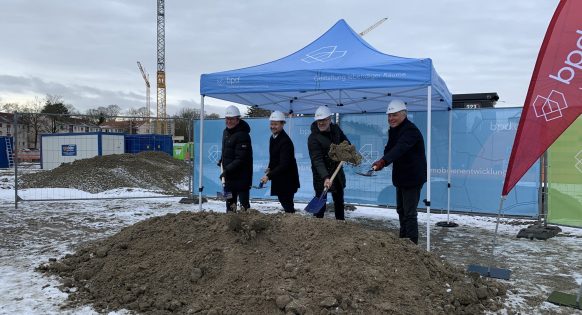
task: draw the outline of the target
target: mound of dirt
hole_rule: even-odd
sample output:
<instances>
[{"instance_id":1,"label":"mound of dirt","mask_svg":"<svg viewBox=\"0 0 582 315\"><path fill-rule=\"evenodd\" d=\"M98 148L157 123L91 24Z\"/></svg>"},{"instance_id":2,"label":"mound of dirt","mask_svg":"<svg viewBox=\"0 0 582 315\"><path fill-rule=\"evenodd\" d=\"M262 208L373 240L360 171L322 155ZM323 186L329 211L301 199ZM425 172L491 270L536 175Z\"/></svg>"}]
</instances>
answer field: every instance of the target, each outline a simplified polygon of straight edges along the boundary
<instances>
[{"instance_id":1,"label":"mound of dirt","mask_svg":"<svg viewBox=\"0 0 582 315\"><path fill-rule=\"evenodd\" d=\"M180 190L177 186L185 181L191 172L191 167L183 161L177 160L165 153L159 152L146 151L136 154L126 154L99 156L87 159L77 160L71 163L66 163L52 170L22 175L19 188L73 188L92 193L96 193L122 187L133 187L174 193Z\"/></svg>"},{"instance_id":2,"label":"mound of dirt","mask_svg":"<svg viewBox=\"0 0 582 315\"><path fill-rule=\"evenodd\" d=\"M91 304L99 311L127 309L146 314L377 314L475 314L497 309L507 289L501 284L464 273L404 239L399 239L384 231L372 230L354 222L315 219L298 215L281 214L267 215L253 212L229 214L183 212L149 219L133 225L106 239L88 244L74 254L40 265L37 270L62 277L62 290L69 293L69 306Z\"/></svg>"}]
</instances>

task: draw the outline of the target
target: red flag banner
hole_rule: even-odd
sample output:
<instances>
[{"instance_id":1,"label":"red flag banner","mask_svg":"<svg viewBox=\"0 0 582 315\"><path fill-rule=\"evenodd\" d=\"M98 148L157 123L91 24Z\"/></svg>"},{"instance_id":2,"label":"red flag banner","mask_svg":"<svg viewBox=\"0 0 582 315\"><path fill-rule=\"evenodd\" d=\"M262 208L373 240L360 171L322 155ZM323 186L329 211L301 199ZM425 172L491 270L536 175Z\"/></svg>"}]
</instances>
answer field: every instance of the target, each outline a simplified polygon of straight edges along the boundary
<instances>
[{"instance_id":1,"label":"red flag banner","mask_svg":"<svg viewBox=\"0 0 582 315\"><path fill-rule=\"evenodd\" d=\"M506 196L521 178L535 162L568 127L573 123L582 112L582 0L561 0L553 16L547 31L538 56L520 119L510 158L501 196Z\"/></svg>"}]
</instances>

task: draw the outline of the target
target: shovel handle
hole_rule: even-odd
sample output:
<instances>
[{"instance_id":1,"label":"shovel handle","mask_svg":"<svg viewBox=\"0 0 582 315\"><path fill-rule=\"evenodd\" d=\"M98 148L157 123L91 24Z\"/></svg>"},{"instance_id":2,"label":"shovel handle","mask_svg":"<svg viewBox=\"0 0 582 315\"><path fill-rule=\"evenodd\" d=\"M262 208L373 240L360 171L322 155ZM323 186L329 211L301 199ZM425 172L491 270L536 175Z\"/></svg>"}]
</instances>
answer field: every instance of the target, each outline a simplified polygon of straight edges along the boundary
<instances>
[{"instance_id":1,"label":"shovel handle","mask_svg":"<svg viewBox=\"0 0 582 315\"><path fill-rule=\"evenodd\" d=\"M333 181L335 178L337 174L343 165L344 164L344 160L343 162L342 160L336 168L330 179L330 180L333 184Z\"/></svg>"},{"instance_id":2,"label":"shovel handle","mask_svg":"<svg viewBox=\"0 0 582 315\"><path fill-rule=\"evenodd\" d=\"M339 165L336 168L330 179L330 180L333 186L333 181L335 178L337 174L343 165L344 163L344 161L340 161ZM322 197L328 192L329 188L325 187L323 191L321 197Z\"/></svg>"}]
</instances>

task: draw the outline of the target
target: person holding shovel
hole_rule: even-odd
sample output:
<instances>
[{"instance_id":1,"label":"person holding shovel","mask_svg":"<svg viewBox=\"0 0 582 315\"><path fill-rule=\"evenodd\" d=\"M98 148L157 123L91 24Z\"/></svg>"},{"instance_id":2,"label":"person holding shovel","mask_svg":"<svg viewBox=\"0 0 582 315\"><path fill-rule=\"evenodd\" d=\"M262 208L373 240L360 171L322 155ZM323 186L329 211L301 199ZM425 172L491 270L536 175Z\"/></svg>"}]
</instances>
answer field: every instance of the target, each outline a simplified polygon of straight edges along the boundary
<instances>
[{"instance_id":1,"label":"person holding shovel","mask_svg":"<svg viewBox=\"0 0 582 315\"><path fill-rule=\"evenodd\" d=\"M253 164L253 156L250 133L250 127L241 117L239 109L235 106L230 106L226 107L225 120L226 127L223 132L222 143L222 153L221 158L218 164L223 168L220 178L224 177L225 181L225 189L232 194L232 198L226 200L226 204L227 212L236 211L237 203L237 197L243 210L250 209L249 192L252 184Z\"/></svg>"},{"instance_id":2,"label":"person holding shovel","mask_svg":"<svg viewBox=\"0 0 582 315\"><path fill-rule=\"evenodd\" d=\"M293 198L295 194L300 186L298 170L293 143L283 128L285 124L285 115L279 111L274 111L270 116L270 129L272 133L269 142L269 162L266 174L261 179L261 183L265 184L271 179L271 196L277 196L283 208L286 213L295 213Z\"/></svg>"},{"instance_id":3,"label":"person holding shovel","mask_svg":"<svg viewBox=\"0 0 582 315\"><path fill-rule=\"evenodd\" d=\"M317 196L321 195L326 187L332 194L335 210L335 218L338 220L344 220L344 191L346 180L343 169L340 169L333 182L330 180L336 168L340 162L332 160L328 154L332 143L337 145L344 141L349 141L339 126L331 122L332 113L328 107L324 106L320 106L315 113L314 121L311 126L311 133L308 138L308 149L311 161L311 166L313 177L313 185ZM319 218L323 218L326 208L325 203L320 210L313 215Z\"/></svg>"},{"instance_id":4,"label":"person holding shovel","mask_svg":"<svg viewBox=\"0 0 582 315\"><path fill-rule=\"evenodd\" d=\"M384 150L384 156L372 164L373 171L379 171L388 165L393 164L392 181L396 189L397 212L399 217L400 227L399 238L409 238L413 243L418 244L418 231L417 210L421 190L427 179L426 159L424 141L421 131L407 118L407 109L405 103L401 100L392 100L389 104L387 110L389 129L389 138Z\"/></svg>"}]
</instances>

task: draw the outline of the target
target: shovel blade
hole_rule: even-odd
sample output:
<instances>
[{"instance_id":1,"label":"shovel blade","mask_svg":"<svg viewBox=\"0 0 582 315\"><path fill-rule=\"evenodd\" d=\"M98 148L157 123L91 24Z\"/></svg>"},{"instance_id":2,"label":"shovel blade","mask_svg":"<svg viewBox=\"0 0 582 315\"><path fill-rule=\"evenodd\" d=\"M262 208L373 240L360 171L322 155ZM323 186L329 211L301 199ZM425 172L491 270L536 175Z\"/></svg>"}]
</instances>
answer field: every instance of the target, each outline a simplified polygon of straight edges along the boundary
<instances>
[{"instance_id":1,"label":"shovel blade","mask_svg":"<svg viewBox=\"0 0 582 315\"><path fill-rule=\"evenodd\" d=\"M255 186L252 186L252 188L257 189L264 189L268 187L264 186L264 183L260 182L259 185Z\"/></svg>"},{"instance_id":2,"label":"shovel blade","mask_svg":"<svg viewBox=\"0 0 582 315\"><path fill-rule=\"evenodd\" d=\"M317 196L312 199L307 205L304 210L307 212L314 214L319 212L324 205L325 205L327 201L327 197L325 193L323 196Z\"/></svg>"},{"instance_id":3,"label":"shovel blade","mask_svg":"<svg viewBox=\"0 0 582 315\"><path fill-rule=\"evenodd\" d=\"M356 171L357 176L358 175L365 176L367 177L376 176L376 175L373 170L367 170L369 171L363 172Z\"/></svg>"},{"instance_id":4,"label":"shovel blade","mask_svg":"<svg viewBox=\"0 0 582 315\"><path fill-rule=\"evenodd\" d=\"M217 199L224 200L230 199L232 198L232 194L231 192L226 190L227 189L223 189L223 191L217 192Z\"/></svg>"},{"instance_id":5,"label":"shovel blade","mask_svg":"<svg viewBox=\"0 0 582 315\"><path fill-rule=\"evenodd\" d=\"M482 277L486 277L499 279L508 280L510 279L511 271L512 270L478 265L469 265L467 271L470 272L474 272L479 273Z\"/></svg>"}]
</instances>

